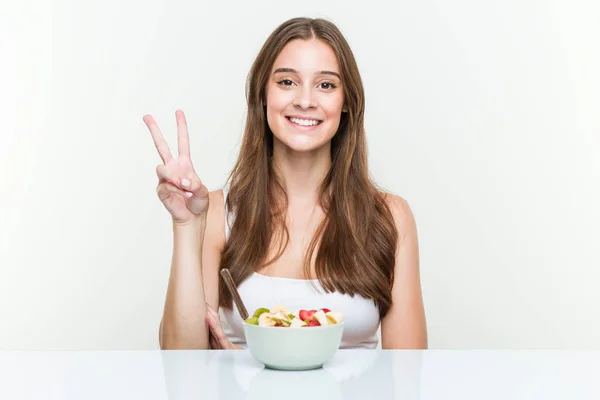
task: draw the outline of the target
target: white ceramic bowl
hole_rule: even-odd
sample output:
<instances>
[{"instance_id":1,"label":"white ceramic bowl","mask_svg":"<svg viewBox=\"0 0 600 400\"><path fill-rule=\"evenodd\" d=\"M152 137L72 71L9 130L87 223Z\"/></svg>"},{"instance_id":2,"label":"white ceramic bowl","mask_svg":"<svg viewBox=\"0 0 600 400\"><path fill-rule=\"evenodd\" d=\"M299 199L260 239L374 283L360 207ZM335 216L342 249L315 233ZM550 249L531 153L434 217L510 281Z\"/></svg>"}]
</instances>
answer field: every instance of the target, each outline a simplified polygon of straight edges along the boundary
<instances>
[{"instance_id":1,"label":"white ceramic bowl","mask_svg":"<svg viewBox=\"0 0 600 400\"><path fill-rule=\"evenodd\" d=\"M320 368L325 363L333 358L341 343L344 325L343 323L325 326L292 328L274 327L268 327L249 324L243 323L248 348L252 356L268 368L282 370L306 370Z\"/></svg>"}]
</instances>

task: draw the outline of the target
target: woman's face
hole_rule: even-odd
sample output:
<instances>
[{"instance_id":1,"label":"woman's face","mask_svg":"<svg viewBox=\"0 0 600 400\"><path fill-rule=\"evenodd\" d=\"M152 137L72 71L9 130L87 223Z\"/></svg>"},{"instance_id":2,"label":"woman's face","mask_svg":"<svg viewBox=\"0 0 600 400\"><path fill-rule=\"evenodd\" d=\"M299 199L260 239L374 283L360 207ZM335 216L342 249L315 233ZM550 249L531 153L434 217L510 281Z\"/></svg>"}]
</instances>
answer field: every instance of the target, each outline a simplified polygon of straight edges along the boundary
<instances>
[{"instance_id":1,"label":"woman's face","mask_svg":"<svg viewBox=\"0 0 600 400\"><path fill-rule=\"evenodd\" d=\"M333 50L321 40L293 40L285 46L276 59L267 84L266 95L267 121L275 137L274 140L282 143L292 150L303 152L318 149L330 141L338 129L344 101L344 97L337 58Z\"/></svg>"}]
</instances>

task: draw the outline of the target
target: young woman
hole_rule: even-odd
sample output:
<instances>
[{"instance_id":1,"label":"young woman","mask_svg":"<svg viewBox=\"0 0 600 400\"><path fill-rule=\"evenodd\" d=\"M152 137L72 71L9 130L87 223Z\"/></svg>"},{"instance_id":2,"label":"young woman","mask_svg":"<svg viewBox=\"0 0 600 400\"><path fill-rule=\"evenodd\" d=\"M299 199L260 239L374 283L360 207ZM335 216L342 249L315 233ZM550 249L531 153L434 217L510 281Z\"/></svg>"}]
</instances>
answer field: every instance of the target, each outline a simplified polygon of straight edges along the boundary
<instances>
[{"instance_id":1,"label":"young woman","mask_svg":"<svg viewBox=\"0 0 600 400\"><path fill-rule=\"evenodd\" d=\"M163 162L158 168L158 196L173 218L174 246L170 277L160 331L160 344L162 349L236 349L245 347L242 321L219 274L220 268L229 268L249 313L257 308L284 305L291 309L327 308L343 313L346 320L341 348L375 348L378 342L376 331L381 326L382 348L387 349L427 348L427 330L421 290L416 224L409 206L404 199L378 189L369 176L364 125L364 92L357 64L348 43L334 24L322 19L294 18L280 25L270 36L260 51L248 75L247 94L248 115L239 157L223 190L209 192L195 172L190 156L188 132L184 112L176 111L178 134L178 158L173 157L154 119L147 114L144 118ZM223 329L218 309L228 323Z\"/></svg>"}]
</instances>

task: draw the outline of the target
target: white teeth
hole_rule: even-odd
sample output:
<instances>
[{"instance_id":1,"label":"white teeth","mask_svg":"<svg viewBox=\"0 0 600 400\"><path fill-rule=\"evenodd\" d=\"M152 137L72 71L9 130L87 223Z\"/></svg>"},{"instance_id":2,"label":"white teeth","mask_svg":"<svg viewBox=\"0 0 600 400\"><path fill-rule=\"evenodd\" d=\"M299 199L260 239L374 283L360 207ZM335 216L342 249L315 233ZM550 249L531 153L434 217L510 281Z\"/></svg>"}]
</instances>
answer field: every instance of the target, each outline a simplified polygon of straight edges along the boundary
<instances>
[{"instance_id":1,"label":"white teeth","mask_svg":"<svg viewBox=\"0 0 600 400\"><path fill-rule=\"evenodd\" d=\"M320 122L316 120L309 120L293 118L290 118L291 121L299 125L306 126L313 126L318 124Z\"/></svg>"}]
</instances>

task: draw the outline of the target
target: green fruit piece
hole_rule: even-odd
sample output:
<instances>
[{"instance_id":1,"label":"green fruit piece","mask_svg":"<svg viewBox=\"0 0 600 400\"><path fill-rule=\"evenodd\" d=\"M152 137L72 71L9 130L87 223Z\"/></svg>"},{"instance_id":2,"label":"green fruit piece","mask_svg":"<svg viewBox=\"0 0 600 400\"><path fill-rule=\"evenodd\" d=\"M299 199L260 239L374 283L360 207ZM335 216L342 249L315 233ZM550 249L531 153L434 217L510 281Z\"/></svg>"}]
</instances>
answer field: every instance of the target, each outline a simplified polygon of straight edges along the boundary
<instances>
[{"instance_id":1,"label":"green fruit piece","mask_svg":"<svg viewBox=\"0 0 600 400\"><path fill-rule=\"evenodd\" d=\"M266 312L269 312L269 309L265 308L258 308L253 315L253 317L257 318L262 314Z\"/></svg>"},{"instance_id":2,"label":"green fruit piece","mask_svg":"<svg viewBox=\"0 0 600 400\"><path fill-rule=\"evenodd\" d=\"M245 322L249 324L258 325L258 318L256 317L250 317L245 320Z\"/></svg>"},{"instance_id":3,"label":"green fruit piece","mask_svg":"<svg viewBox=\"0 0 600 400\"><path fill-rule=\"evenodd\" d=\"M288 316L290 319L294 319L296 317L292 314L288 314Z\"/></svg>"},{"instance_id":4,"label":"green fruit piece","mask_svg":"<svg viewBox=\"0 0 600 400\"><path fill-rule=\"evenodd\" d=\"M272 317L273 321L280 323L286 326L290 326L291 322L287 320L275 317Z\"/></svg>"}]
</instances>

